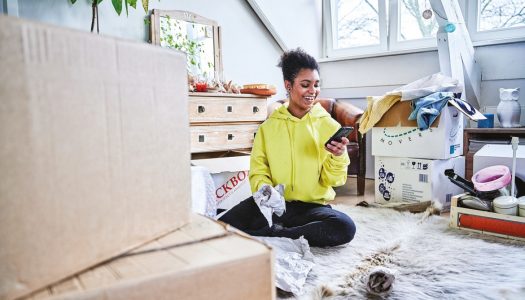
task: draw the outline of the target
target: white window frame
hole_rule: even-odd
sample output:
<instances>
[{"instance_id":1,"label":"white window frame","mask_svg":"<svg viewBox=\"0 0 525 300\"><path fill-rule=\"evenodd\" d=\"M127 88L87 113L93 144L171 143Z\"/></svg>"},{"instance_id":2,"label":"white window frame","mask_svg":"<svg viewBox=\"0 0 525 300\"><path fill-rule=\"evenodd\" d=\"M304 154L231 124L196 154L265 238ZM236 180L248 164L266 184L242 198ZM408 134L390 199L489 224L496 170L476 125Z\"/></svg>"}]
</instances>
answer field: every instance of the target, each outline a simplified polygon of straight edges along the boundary
<instances>
[{"instance_id":1,"label":"white window frame","mask_svg":"<svg viewBox=\"0 0 525 300\"><path fill-rule=\"evenodd\" d=\"M397 37L399 30L399 0L390 0L388 9L390 18L387 25L387 12L385 0L378 0L380 45L357 47L342 49L333 49L334 38L332 28L336 28L336 18L332 19L332 11L335 11L335 0L323 0L323 57L321 61L371 57L426 51L432 51L437 49L435 38L428 38L405 41L398 41ZM515 28L509 28L479 32L477 29L479 0L458 0L460 6L462 10L468 31L474 46L509 43L525 41L525 27Z\"/></svg>"},{"instance_id":2,"label":"white window frame","mask_svg":"<svg viewBox=\"0 0 525 300\"><path fill-rule=\"evenodd\" d=\"M496 29L492 30L480 31L478 30L479 16L479 8L480 0L471 0L466 2L466 8L467 14L466 21L470 36L472 40L475 45L482 44L493 44L510 42L517 41L525 41L525 26L521 27L513 28Z\"/></svg>"}]
</instances>

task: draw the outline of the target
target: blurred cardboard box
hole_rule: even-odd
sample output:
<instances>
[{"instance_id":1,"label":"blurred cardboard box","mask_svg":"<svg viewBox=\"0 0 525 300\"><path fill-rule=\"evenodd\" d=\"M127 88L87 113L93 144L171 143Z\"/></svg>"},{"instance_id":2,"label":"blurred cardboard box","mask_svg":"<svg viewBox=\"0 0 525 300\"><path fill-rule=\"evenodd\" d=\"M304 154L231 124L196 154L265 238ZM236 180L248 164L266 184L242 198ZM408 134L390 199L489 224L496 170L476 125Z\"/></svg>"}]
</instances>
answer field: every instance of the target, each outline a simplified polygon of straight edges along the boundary
<instances>
[{"instance_id":1,"label":"blurred cardboard box","mask_svg":"<svg viewBox=\"0 0 525 300\"><path fill-rule=\"evenodd\" d=\"M454 172L460 176L464 176L464 169L465 161L463 156L442 160L421 159L375 156L375 202L380 203L405 202L417 202L430 201L442 203L443 211L450 210L451 196L464 192L461 188L450 182L447 176L444 175L444 169L454 169Z\"/></svg>"},{"instance_id":2,"label":"blurred cardboard box","mask_svg":"<svg viewBox=\"0 0 525 300\"><path fill-rule=\"evenodd\" d=\"M0 204L0 299L9 299L18 297L149 241L187 223L190 209L190 161L186 65L185 54L142 43L119 40L98 35L30 22L22 19L0 16Z\"/></svg>"},{"instance_id":3,"label":"blurred cardboard box","mask_svg":"<svg viewBox=\"0 0 525 300\"><path fill-rule=\"evenodd\" d=\"M148 244L96 267L80 273L57 284L51 285L30 296L34 298L45 299L122 299L131 300L154 299L186 299L199 300L218 299L241 300L259 300L275 299L275 292L272 251L268 246L247 236L228 226L199 215L193 215L191 222L185 226Z\"/></svg>"},{"instance_id":4,"label":"blurred cardboard box","mask_svg":"<svg viewBox=\"0 0 525 300\"><path fill-rule=\"evenodd\" d=\"M372 155L377 156L404 157L435 159L446 159L462 155L463 149L463 114L458 111L454 106L446 106L442 111L440 115L433 123L429 129L422 131L418 129L416 121L409 121L408 118L412 110L411 105L411 101L400 101L387 111L376 125L372 129Z\"/></svg>"}]
</instances>

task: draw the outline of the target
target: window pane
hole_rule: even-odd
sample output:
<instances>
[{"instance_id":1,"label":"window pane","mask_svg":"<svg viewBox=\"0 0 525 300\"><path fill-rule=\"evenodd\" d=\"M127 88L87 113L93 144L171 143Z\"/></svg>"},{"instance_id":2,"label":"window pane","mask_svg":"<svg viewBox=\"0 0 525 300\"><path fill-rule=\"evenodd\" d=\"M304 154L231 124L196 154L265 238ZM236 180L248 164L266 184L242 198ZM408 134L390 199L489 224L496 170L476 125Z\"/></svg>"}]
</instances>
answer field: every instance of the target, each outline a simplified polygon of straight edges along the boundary
<instances>
[{"instance_id":1,"label":"window pane","mask_svg":"<svg viewBox=\"0 0 525 300\"><path fill-rule=\"evenodd\" d=\"M431 8L428 0L403 0L399 2L399 36L396 38L400 41L434 37L436 34L438 27L434 17L425 20L422 16L423 11Z\"/></svg>"},{"instance_id":2,"label":"window pane","mask_svg":"<svg viewBox=\"0 0 525 300\"><path fill-rule=\"evenodd\" d=\"M525 26L525 0L481 0L479 10L479 31L483 31L497 29Z\"/></svg>"},{"instance_id":3,"label":"window pane","mask_svg":"<svg viewBox=\"0 0 525 300\"><path fill-rule=\"evenodd\" d=\"M380 43L379 34L378 5L378 0L368 0L364 1L348 0L337 0L336 4L337 28L335 40L334 44L336 49L347 48L361 46L376 45Z\"/></svg>"}]
</instances>

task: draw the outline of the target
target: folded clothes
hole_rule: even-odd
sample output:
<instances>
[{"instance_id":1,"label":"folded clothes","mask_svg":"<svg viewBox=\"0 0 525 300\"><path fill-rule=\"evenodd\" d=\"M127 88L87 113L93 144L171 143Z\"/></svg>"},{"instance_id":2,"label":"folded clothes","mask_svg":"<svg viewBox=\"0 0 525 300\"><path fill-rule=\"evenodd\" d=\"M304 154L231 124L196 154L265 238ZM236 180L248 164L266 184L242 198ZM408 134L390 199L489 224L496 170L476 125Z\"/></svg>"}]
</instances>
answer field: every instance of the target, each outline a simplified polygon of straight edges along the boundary
<instances>
[{"instance_id":1,"label":"folded clothes","mask_svg":"<svg viewBox=\"0 0 525 300\"><path fill-rule=\"evenodd\" d=\"M366 286L366 290L371 294L383 297L387 296L393 289L393 285L395 280L395 276L397 272L388 268L379 266L372 269L367 277Z\"/></svg>"},{"instance_id":2,"label":"folded clothes","mask_svg":"<svg viewBox=\"0 0 525 300\"><path fill-rule=\"evenodd\" d=\"M437 92L424 97L413 100L412 103L413 109L411 113L408 118L410 120L417 120L418 127L420 130L424 130L428 129L439 115L450 99L453 99L454 96L452 92Z\"/></svg>"},{"instance_id":3,"label":"folded clothes","mask_svg":"<svg viewBox=\"0 0 525 300\"><path fill-rule=\"evenodd\" d=\"M418 99L432 94L438 92L447 92L458 93L463 91L463 87L458 80L444 75L440 73L436 73L417 80L386 93L384 96L378 97L367 97L368 105L360 120L359 133L364 134L377 124L384 114L395 104L400 101Z\"/></svg>"}]
</instances>

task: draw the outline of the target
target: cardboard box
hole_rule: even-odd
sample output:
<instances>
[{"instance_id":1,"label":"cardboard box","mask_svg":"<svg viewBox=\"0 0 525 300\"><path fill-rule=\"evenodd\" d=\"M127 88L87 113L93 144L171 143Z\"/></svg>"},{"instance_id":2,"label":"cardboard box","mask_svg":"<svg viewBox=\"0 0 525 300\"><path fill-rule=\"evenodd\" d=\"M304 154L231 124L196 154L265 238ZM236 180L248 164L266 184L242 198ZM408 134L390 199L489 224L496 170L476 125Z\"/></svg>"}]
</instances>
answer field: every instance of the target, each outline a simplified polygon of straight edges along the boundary
<instances>
[{"instance_id":1,"label":"cardboard box","mask_svg":"<svg viewBox=\"0 0 525 300\"><path fill-rule=\"evenodd\" d=\"M247 299L258 300L275 299L275 290L272 252L269 247L241 233L229 226L213 221L202 216L194 215L191 223L128 254L114 259L60 283L49 286L31 296L35 298L70 299L124 299L128 300L157 299L184 299L201 300L216 299L243 300Z\"/></svg>"},{"instance_id":2,"label":"cardboard box","mask_svg":"<svg viewBox=\"0 0 525 300\"><path fill-rule=\"evenodd\" d=\"M252 195L248 176L250 167L250 155L242 155L240 156L226 157L203 159L196 159L192 160L192 164L204 167L210 171L213 180L215 184L215 195L217 203L217 208L222 209L229 209Z\"/></svg>"},{"instance_id":3,"label":"cardboard box","mask_svg":"<svg viewBox=\"0 0 525 300\"><path fill-rule=\"evenodd\" d=\"M453 157L459 156L463 154L463 115L453 106L446 106L442 111L438 119L435 120L431 127L427 130L422 131L418 129L416 121L411 121L407 120L411 110L411 101L402 101L395 104L372 129L372 155L377 156L405 157L435 159L447 159Z\"/></svg>"},{"instance_id":4,"label":"cardboard box","mask_svg":"<svg viewBox=\"0 0 525 300\"><path fill-rule=\"evenodd\" d=\"M147 44L113 39L98 35L30 22L22 19L0 16L0 155L0 299L9 299L21 296L153 239L188 222L190 207L190 160L187 94L186 60L183 54Z\"/></svg>"},{"instance_id":5,"label":"cardboard box","mask_svg":"<svg viewBox=\"0 0 525 300\"><path fill-rule=\"evenodd\" d=\"M375 156L375 202L379 203L402 202L421 202L426 201L441 202L444 212L450 208L450 201L452 196L464 192L461 188L450 182L444 174L444 169L453 169L456 174L464 176L464 156L441 160L420 159L408 158L385 157Z\"/></svg>"},{"instance_id":6,"label":"cardboard box","mask_svg":"<svg viewBox=\"0 0 525 300\"><path fill-rule=\"evenodd\" d=\"M473 161L473 174L484 168L495 165L505 165L512 171L512 158L513 154L512 145L503 145L489 144L484 146L474 154ZM525 181L525 145L518 145L518 148L516 152L516 167L515 172L516 176Z\"/></svg>"}]
</instances>

